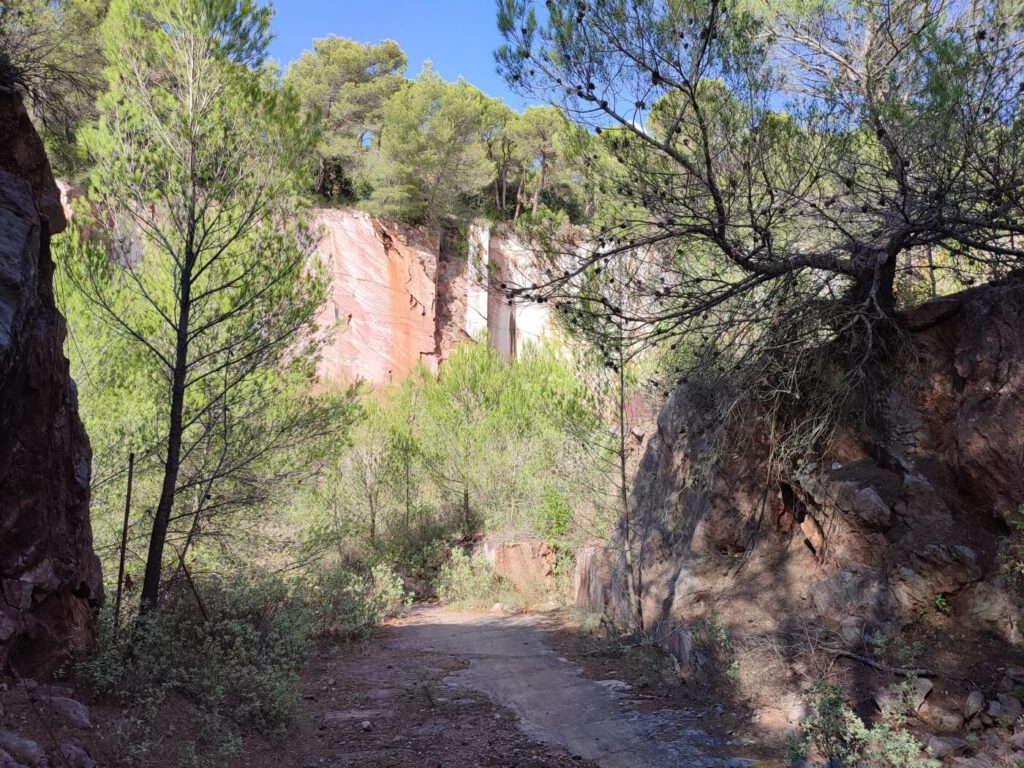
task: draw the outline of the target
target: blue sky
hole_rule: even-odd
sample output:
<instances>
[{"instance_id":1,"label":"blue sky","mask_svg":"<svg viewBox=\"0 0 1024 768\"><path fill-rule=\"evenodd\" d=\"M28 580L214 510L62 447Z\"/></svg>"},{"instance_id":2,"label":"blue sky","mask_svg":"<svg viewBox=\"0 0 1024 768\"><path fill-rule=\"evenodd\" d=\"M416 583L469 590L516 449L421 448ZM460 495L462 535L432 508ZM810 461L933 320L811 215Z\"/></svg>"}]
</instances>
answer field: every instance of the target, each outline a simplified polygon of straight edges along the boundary
<instances>
[{"instance_id":1,"label":"blue sky","mask_svg":"<svg viewBox=\"0 0 1024 768\"><path fill-rule=\"evenodd\" d=\"M383 39L395 39L409 57L409 76L414 76L428 59L445 79L454 80L462 76L489 96L501 98L514 108L522 109L526 104L509 90L503 79L495 71L493 52L502 42L496 24L495 0L273 0L275 39L271 46L271 55L283 65L297 58L303 50L311 49L313 39L333 34L365 42L377 42Z\"/></svg>"}]
</instances>

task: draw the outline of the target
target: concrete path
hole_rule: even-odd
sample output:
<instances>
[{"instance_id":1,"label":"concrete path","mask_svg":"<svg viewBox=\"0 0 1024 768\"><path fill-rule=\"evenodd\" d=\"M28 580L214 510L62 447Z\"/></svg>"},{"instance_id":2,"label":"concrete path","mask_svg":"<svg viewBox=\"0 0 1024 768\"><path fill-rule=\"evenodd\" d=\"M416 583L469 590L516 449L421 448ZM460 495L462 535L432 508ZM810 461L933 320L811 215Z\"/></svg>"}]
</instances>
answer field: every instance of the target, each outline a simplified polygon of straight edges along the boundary
<instances>
[{"instance_id":1,"label":"concrete path","mask_svg":"<svg viewBox=\"0 0 1024 768\"><path fill-rule=\"evenodd\" d=\"M545 619L537 616L465 613L421 606L396 627L392 645L399 649L440 652L468 660L470 666L446 678L446 686L477 691L517 714L522 729L533 739L561 746L573 754L597 763L604 768L730 768L750 765L749 760L708 756L711 738L699 728L694 712L667 710L647 713L631 707L623 686L612 681L594 681L583 677L576 666L558 656L544 643Z\"/></svg>"}]
</instances>

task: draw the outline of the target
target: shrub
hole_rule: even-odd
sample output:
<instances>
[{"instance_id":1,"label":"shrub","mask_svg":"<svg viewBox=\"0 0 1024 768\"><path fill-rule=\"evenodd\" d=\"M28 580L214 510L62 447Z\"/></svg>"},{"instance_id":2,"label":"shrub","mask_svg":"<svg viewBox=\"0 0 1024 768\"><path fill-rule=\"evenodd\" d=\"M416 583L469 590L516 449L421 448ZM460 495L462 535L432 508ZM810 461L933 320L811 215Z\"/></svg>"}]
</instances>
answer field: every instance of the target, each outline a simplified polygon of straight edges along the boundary
<instances>
[{"instance_id":1,"label":"shrub","mask_svg":"<svg viewBox=\"0 0 1024 768\"><path fill-rule=\"evenodd\" d=\"M495 580L489 564L481 555L470 556L460 548L454 548L450 553L448 561L442 566L437 582L436 591L439 598L446 602L454 604L475 602L490 595L495 585Z\"/></svg>"},{"instance_id":2,"label":"shrub","mask_svg":"<svg viewBox=\"0 0 1024 768\"><path fill-rule=\"evenodd\" d=\"M1024 585L1024 504L1022 504L1011 522L1011 532L1004 542L1000 552L1001 571L1007 578L1019 587Z\"/></svg>"},{"instance_id":3,"label":"shrub","mask_svg":"<svg viewBox=\"0 0 1024 768\"><path fill-rule=\"evenodd\" d=\"M344 640L356 640L368 637L383 619L397 615L411 604L411 595L405 590L400 576L386 564L377 564L367 578L343 567L321 571L315 577L305 598L312 614L314 627L317 634Z\"/></svg>"},{"instance_id":4,"label":"shrub","mask_svg":"<svg viewBox=\"0 0 1024 768\"><path fill-rule=\"evenodd\" d=\"M907 702L912 681L905 681L901 687L903 694L885 706L874 726L869 728L849 706L843 686L818 678L806 692L812 712L802 725L807 741L803 743L792 737L787 743L786 766L804 765L811 744L827 765L857 765L866 768L932 768L942 764L922 755L920 745L906 729Z\"/></svg>"},{"instance_id":5,"label":"shrub","mask_svg":"<svg viewBox=\"0 0 1024 768\"><path fill-rule=\"evenodd\" d=\"M447 541L453 534L452 527L426 518L408 525L397 526L389 531L387 535L378 539L370 556L370 563L385 562L408 582L415 586L416 591L424 596L430 593L447 558Z\"/></svg>"},{"instance_id":6,"label":"shrub","mask_svg":"<svg viewBox=\"0 0 1024 768\"><path fill-rule=\"evenodd\" d=\"M253 572L238 572L229 577L205 579L197 585L202 603L185 584L175 584L164 598L160 611L127 617L118 628L109 609L102 613L96 654L78 666L76 673L99 694L114 696L127 704L132 716L121 724L123 751L137 762L147 749L151 727L157 721L160 708L171 694L182 696L199 711L197 739L218 755L226 756L238 746L236 726L242 723L272 735L281 735L296 714L299 701L299 672L314 639L307 607L291 595L286 584L278 578ZM194 751L194 745L184 742L180 746L184 752Z\"/></svg>"},{"instance_id":7,"label":"shrub","mask_svg":"<svg viewBox=\"0 0 1024 768\"><path fill-rule=\"evenodd\" d=\"M158 611L129 617L117 629L110 609L102 613L96 653L77 668L77 674L99 694L118 697L132 714L120 726L125 753L133 764L140 764L161 707L172 693L186 698L199 712L195 736L205 758L221 765L238 746L237 726L242 724L271 735L282 735L298 711L300 672L317 634L346 639L365 638L383 618L398 614L411 603L399 576L386 565L377 565L367 577L341 569L318 572L294 583L258 571L239 571L224 577L209 577L196 584L201 602L187 585L179 582L166 594ZM195 745L183 741L180 746L185 764L199 764Z\"/></svg>"},{"instance_id":8,"label":"shrub","mask_svg":"<svg viewBox=\"0 0 1024 768\"><path fill-rule=\"evenodd\" d=\"M402 578L392 566L384 563L380 563L372 567L370 581L370 598L377 616L375 624L384 619L396 617L404 613L412 605L412 595L405 587Z\"/></svg>"}]
</instances>

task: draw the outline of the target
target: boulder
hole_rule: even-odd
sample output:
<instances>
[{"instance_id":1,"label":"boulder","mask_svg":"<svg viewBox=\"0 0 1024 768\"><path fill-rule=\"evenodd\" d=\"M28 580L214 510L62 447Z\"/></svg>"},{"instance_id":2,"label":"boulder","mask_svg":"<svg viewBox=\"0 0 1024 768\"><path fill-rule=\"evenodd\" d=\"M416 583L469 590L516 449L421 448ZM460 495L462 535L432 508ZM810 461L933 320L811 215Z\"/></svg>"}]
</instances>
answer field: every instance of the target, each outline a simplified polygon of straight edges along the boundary
<instances>
[{"instance_id":1,"label":"boulder","mask_svg":"<svg viewBox=\"0 0 1024 768\"><path fill-rule=\"evenodd\" d=\"M1005 693L999 693L998 700L1002 708L1003 715L1011 724L1016 723L1019 718L1024 714L1024 708L1018 698L1012 695Z\"/></svg>"},{"instance_id":2,"label":"boulder","mask_svg":"<svg viewBox=\"0 0 1024 768\"><path fill-rule=\"evenodd\" d=\"M48 765L45 752L41 746L36 742L21 736L9 730L0 729L0 749L31 768L44 768Z\"/></svg>"},{"instance_id":3,"label":"boulder","mask_svg":"<svg viewBox=\"0 0 1024 768\"><path fill-rule=\"evenodd\" d=\"M969 694L964 703L963 710L963 716L965 720L969 720L977 715L984 709L985 703L984 694L978 690L974 690Z\"/></svg>"},{"instance_id":4,"label":"boulder","mask_svg":"<svg viewBox=\"0 0 1024 768\"><path fill-rule=\"evenodd\" d=\"M964 724L964 719L962 715L938 704L925 701L918 711L918 717L928 725L942 732L957 732L961 730Z\"/></svg>"},{"instance_id":5,"label":"boulder","mask_svg":"<svg viewBox=\"0 0 1024 768\"><path fill-rule=\"evenodd\" d=\"M60 744L60 751L67 768L97 768L97 765L83 746L77 742L71 741Z\"/></svg>"},{"instance_id":6,"label":"boulder","mask_svg":"<svg viewBox=\"0 0 1024 768\"><path fill-rule=\"evenodd\" d=\"M966 754L972 751L970 745L964 740L959 738L946 736L933 736L928 739L927 748L929 754L936 758L941 759L955 755Z\"/></svg>"},{"instance_id":7,"label":"boulder","mask_svg":"<svg viewBox=\"0 0 1024 768\"><path fill-rule=\"evenodd\" d=\"M52 697L43 700L43 705L61 721L73 727L81 729L90 729L92 725L88 708L79 701L64 697Z\"/></svg>"},{"instance_id":8,"label":"boulder","mask_svg":"<svg viewBox=\"0 0 1024 768\"><path fill-rule=\"evenodd\" d=\"M526 592L549 589L552 585L551 581L557 564L555 553L546 542L537 540L515 541L501 541L485 540L481 546L483 555L491 565L494 575L507 581L519 591Z\"/></svg>"}]
</instances>

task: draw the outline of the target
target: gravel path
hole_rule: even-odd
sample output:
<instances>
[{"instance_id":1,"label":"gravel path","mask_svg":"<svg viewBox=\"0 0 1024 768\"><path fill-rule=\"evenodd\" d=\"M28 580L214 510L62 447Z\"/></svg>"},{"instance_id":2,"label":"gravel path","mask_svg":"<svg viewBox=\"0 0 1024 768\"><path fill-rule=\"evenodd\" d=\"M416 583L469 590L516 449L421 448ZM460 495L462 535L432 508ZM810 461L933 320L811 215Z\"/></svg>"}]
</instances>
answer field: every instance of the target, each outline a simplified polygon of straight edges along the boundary
<instances>
[{"instance_id":1,"label":"gravel path","mask_svg":"<svg viewBox=\"0 0 1024 768\"><path fill-rule=\"evenodd\" d=\"M394 627L387 646L396 650L446 654L469 662L468 666L446 677L443 684L450 689L476 691L515 713L524 732L534 740L562 747L571 754L594 762L603 768L664 768L679 766L690 768L730 768L750 765L751 760L710 756L707 749L715 745L711 737L699 728L693 712L671 710L645 712L632 707L626 686L616 681L595 681L583 677L577 667L551 650L545 642L545 618L537 616L453 612L430 606L420 606Z\"/></svg>"}]
</instances>

